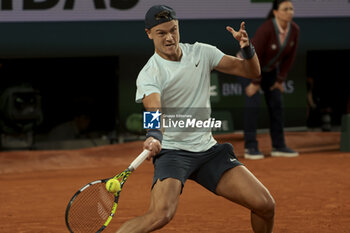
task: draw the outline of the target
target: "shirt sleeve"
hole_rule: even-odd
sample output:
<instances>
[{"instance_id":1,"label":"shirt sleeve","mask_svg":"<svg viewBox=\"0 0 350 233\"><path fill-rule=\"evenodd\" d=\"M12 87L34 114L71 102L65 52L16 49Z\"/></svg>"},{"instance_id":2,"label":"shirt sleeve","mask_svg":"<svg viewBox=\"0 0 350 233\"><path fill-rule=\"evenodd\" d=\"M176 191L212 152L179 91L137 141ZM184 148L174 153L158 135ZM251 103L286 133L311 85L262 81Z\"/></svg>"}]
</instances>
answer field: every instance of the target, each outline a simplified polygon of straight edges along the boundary
<instances>
[{"instance_id":1,"label":"shirt sleeve","mask_svg":"<svg viewBox=\"0 0 350 233\"><path fill-rule=\"evenodd\" d=\"M204 57L208 59L210 69L212 70L218 65L222 58L225 54L220 50L216 47L208 44L200 43L199 43L202 47L202 57Z\"/></svg>"},{"instance_id":2,"label":"shirt sleeve","mask_svg":"<svg viewBox=\"0 0 350 233\"><path fill-rule=\"evenodd\" d=\"M136 97L135 99L136 103L142 103L143 98L153 93L161 93L161 89L159 83L157 83L157 81L156 77L153 77L143 70L139 73L136 83L137 89L136 93Z\"/></svg>"}]
</instances>

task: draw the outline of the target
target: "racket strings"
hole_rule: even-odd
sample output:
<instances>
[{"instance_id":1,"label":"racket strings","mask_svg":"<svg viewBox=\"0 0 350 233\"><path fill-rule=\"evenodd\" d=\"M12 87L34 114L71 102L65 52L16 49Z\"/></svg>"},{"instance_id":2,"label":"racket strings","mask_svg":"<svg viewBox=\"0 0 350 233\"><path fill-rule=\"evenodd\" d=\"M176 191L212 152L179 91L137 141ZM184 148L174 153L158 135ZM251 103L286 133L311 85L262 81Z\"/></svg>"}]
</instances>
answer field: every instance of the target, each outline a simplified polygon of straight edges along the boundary
<instances>
[{"instance_id":1,"label":"racket strings","mask_svg":"<svg viewBox=\"0 0 350 233\"><path fill-rule=\"evenodd\" d=\"M69 225L73 232L80 233L94 233L98 231L104 224L109 216L112 210L115 196L107 191L104 183L97 183L90 186L77 195L70 208L68 217L68 221Z\"/></svg>"}]
</instances>

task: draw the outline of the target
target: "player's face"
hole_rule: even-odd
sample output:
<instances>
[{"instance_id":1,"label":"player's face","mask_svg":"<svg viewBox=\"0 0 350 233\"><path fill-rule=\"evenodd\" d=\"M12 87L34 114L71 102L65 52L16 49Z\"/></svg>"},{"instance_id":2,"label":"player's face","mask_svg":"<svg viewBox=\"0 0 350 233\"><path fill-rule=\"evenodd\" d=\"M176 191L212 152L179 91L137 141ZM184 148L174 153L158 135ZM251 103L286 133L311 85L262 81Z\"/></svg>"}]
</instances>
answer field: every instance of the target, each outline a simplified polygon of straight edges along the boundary
<instances>
[{"instance_id":1,"label":"player's face","mask_svg":"<svg viewBox=\"0 0 350 233\"><path fill-rule=\"evenodd\" d=\"M293 5L291 1L285 1L280 4L277 10L274 10L275 17L279 20L282 21L287 22L291 22L294 15L294 9Z\"/></svg>"},{"instance_id":2,"label":"player's face","mask_svg":"<svg viewBox=\"0 0 350 233\"><path fill-rule=\"evenodd\" d=\"M181 51L179 47L179 41L180 37L178 28L179 28L178 22L177 20L173 20L168 22L160 24L154 27L149 30L146 29L147 34L149 38L153 40L155 48L155 50L159 55L165 59L169 60L178 61L181 57Z\"/></svg>"}]
</instances>

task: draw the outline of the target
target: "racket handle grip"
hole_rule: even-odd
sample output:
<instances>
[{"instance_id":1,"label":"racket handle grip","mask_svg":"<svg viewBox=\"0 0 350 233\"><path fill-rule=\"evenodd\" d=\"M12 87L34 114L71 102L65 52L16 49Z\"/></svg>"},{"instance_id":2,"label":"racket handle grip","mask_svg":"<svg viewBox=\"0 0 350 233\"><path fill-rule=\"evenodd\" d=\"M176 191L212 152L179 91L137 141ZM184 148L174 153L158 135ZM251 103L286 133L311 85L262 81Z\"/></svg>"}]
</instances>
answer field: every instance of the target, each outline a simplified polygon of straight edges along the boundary
<instances>
[{"instance_id":1,"label":"racket handle grip","mask_svg":"<svg viewBox=\"0 0 350 233\"><path fill-rule=\"evenodd\" d=\"M150 152L150 151L145 149L140 155L139 153L139 156L132 162L128 168L128 169L132 171L134 170L141 165L148 156Z\"/></svg>"}]
</instances>

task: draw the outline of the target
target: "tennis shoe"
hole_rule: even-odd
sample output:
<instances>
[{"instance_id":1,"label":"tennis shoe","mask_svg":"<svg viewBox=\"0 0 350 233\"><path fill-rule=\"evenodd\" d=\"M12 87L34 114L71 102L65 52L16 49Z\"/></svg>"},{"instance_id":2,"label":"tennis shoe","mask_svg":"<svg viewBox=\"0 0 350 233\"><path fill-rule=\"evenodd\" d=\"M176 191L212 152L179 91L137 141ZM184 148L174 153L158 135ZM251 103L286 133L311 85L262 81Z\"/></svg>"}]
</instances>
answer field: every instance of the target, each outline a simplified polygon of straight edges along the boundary
<instances>
[{"instance_id":1,"label":"tennis shoe","mask_svg":"<svg viewBox=\"0 0 350 233\"><path fill-rule=\"evenodd\" d=\"M271 151L271 156L274 157L295 157L299 156L299 153L287 147L282 147L284 148L273 148L272 153Z\"/></svg>"},{"instance_id":2,"label":"tennis shoe","mask_svg":"<svg viewBox=\"0 0 350 233\"><path fill-rule=\"evenodd\" d=\"M264 157L264 156L258 149L254 148L246 148L245 151L244 158L247 159L256 160L265 158Z\"/></svg>"}]
</instances>

